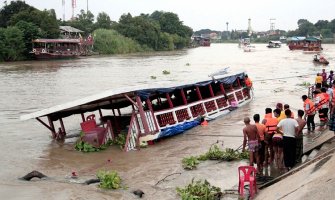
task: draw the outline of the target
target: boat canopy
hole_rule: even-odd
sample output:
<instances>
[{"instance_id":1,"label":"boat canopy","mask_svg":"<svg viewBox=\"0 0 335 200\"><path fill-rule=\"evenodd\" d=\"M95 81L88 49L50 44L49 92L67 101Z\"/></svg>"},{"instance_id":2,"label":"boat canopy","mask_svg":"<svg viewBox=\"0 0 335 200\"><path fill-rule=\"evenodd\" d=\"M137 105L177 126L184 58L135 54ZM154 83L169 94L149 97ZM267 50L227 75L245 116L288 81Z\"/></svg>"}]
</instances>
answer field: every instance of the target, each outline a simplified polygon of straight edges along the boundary
<instances>
[{"instance_id":1,"label":"boat canopy","mask_svg":"<svg viewBox=\"0 0 335 200\"><path fill-rule=\"evenodd\" d=\"M314 42L321 41L321 39L317 37L308 37L304 40Z\"/></svg>"},{"instance_id":2,"label":"boat canopy","mask_svg":"<svg viewBox=\"0 0 335 200\"><path fill-rule=\"evenodd\" d=\"M106 91L102 93L90 96L77 100L45 109L29 114L24 115L20 116L20 120L25 120L47 116L48 116L54 121L74 114L78 114L88 112L95 111L99 109L114 109L127 107L132 104L129 100L129 98L134 100L135 96L140 96L142 100L146 100L150 95L168 93L166 92L171 92L177 89L187 88L193 86L205 86L213 82L218 82L226 84L232 84L238 78L243 79L245 74L244 72L240 72L242 73L228 74L224 75L219 78L214 78L210 80L203 81L194 83L186 82L182 84L170 83L164 83L152 85L141 85L129 87L119 88L111 90Z\"/></svg>"},{"instance_id":3,"label":"boat canopy","mask_svg":"<svg viewBox=\"0 0 335 200\"><path fill-rule=\"evenodd\" d=\"M281 44L281 42L279 41L270 41L269 43L277 44Z\"/></svg>"},{"instance_id":4,"label":"boat canopy","mask_svg":"<svg viewBox=\"0 0 335 200\"><path fill-rule=\"evenodd\" d=\"M80 40L78 39L36 39L31 42L35 43L80 43Z\"/></svg>"},{"instance_id":5,"label":"boat canopy","mask_svg":"<svg viewBox=\"0 0 335 200\"><path fill-rule=\"evenodd\" d=\"M302 41L306 39L306 37L298 36L294 36L289 38L288 37L288 41Z\"/></svg>"}]
</instances>

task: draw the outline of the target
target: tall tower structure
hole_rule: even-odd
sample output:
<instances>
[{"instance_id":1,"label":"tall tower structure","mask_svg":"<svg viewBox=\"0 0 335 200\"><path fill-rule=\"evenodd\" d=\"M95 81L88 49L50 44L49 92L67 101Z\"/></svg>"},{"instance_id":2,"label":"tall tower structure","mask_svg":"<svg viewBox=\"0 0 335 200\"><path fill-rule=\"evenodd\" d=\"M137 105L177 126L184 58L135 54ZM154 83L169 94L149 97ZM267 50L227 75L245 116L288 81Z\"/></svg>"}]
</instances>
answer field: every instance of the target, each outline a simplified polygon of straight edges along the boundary
<instances>
[{"instance_id":1,"label":"tall tower structure","mask_svg":"<svg viewBox=\"0 0 335 200\"><path fill-rule=\"evenodd\" d=\"M251 20L249 17L248 22L248 35L250 36L252 33Z\"/></svg>"},{"instance_id":2,"label":"tall tower structure","mask_svg":"<svg viewBox=\"0 0 335 200\"><path fill-rule=\"evenodd\" d=\"M277 19L273 18L270 18L270 34L275 34L275 20Z\"/></svg>"},{"instance_id":3,"label":"tall tower structure","mask_svg":"<svg viewBox=\"0 0 335 200\"><path fill-rule=\"evenodd\" d=\"M227 31L226 29L227 33L228 32L228 28L229 22L226 22Z\"/></svg>"},{"instance_id":4,"label":"tall tower structure","mask_svg":"<svg viewBox=\"0 0 335 200\"><path fill-rule=\"evenodd\" d=\"M76 7L76 0L72 0L72 19L74 19L74 11Z\"/></svg>"},{"instance_id":5,"label":"tall tower structure","mask_svg":"<svg viewBox=\"0 0 335 200\"><path fill-rule=\"evenodd\" d=\"M65 21L65 0L62 0L63 16L63 21Z\"/></svg>"}]
</instances>

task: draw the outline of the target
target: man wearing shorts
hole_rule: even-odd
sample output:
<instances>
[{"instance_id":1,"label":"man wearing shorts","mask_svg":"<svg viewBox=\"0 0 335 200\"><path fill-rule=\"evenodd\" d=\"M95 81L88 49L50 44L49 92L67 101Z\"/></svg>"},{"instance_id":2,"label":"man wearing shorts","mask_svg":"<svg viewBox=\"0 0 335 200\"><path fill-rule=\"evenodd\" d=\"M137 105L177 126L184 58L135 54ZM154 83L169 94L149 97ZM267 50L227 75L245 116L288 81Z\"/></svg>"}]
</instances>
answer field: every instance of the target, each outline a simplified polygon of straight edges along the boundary
<instances>
[{"instance_id":1,"label":"man wearing shorts","mask_svg":"<svg viewBox=\"0 0 335 200\"><path fill-rule=\"evenodd\" d=\"M242 151L245 151L246 144L248 140L249 159L250 165L251 166L253 166L254 161L254 157L256 158L257 168L257 170L260 170L260 166L258 153L259 145L259 140L258 131L256 125L251 125L250 123L250 119L249 117L245 117L244 120L245 126L243 130L244 139L243 142L243 146Z\"/></svg>"}]
</instances>

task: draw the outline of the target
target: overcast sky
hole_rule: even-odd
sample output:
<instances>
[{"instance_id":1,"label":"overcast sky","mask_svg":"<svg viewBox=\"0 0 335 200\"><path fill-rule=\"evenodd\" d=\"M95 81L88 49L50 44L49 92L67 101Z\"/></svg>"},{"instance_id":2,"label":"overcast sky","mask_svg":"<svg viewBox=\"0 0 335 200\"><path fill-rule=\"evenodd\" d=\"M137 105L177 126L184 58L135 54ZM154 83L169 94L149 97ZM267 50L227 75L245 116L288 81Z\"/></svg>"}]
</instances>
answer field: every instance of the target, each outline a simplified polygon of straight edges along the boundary
<instances>
[{"instance_id":1,"label":"overcast sky","mask_svg":"<svg viewBox=\"0 0 335 200\"><path fill-rule=\"evenodd\" d=\"M136 16L142 13L150 14L156 10L160 11L171 12L178 14L180 20L184 22L184 25L190 26L195 31L207 28L221 31L227 29L226 21L229 23L228 30L237 29L247 29L248 25L248 19L251 18L251 26L254 31L262 31L270 29L270 19L274 19L275 29L288 30L296 30L298 19L306 19L315 24L319 20L330 20L335 19L335 0L241 0L213 0L209 1L183 0L94 0L77 0L77 6L75 9L75 15L79 13L82 8L86 11L88 1L88 8L96 17L98 13L105 12L110 16L113 21L118 21L121 15L129 12L132 16ZM63 13L62 0L25 0L26 3L40 9L55 9L58 18L63 18ZM65 17L67 21L72 15L71 0L65 0Z\"/></svg>"}]
</instances>

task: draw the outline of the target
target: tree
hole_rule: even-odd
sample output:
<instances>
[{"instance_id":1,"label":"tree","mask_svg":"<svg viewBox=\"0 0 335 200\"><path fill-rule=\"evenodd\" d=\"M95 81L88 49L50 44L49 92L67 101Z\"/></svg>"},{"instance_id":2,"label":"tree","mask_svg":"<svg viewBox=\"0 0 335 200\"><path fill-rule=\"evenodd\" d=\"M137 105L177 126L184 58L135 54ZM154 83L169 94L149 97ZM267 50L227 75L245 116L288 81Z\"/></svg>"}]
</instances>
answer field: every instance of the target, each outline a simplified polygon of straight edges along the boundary
<instances>
[{"instance_id":1,"label":"tree","mask_svg":"<svg viewBox=\"0 0 335 200\"><path fill-rule=\"evenodd\" d=\"M25 49L25 47L23 39L23 34L21 30L19 28L15 27L7 27L6 29L2 28L0 28L0 39L1 37L0 44L0 60L9 61L14 61L19 60L23 57L23 53Z\"/></svg>"},{"instance_id":2,"label":"tree","mask_svg":"<svg viewBox=\"0 0 335 200\"><path fill-rule=\"evenodd\" d=\"M30 22L23 21L19 21L15 26L21 30L23 34L23 39L25 43L25 47L24 54L27 56L25 57L29 57L29 52L31 51L32 47L32 40L36 39L40 37L40 32L38 26Z\"/></svg>"},{"instance_id":3,"label":"tree","mask_svg":"<svg viewBox=\"0 0 335 200\"><path fill-rule=\"evenodd\" d=\"M52 12L45 10L44 11L34 10L32 11L24 10L12 16L11 20L10 20L9 24L13 26L19 22L20 21L24 21L32 23L39 27L41 31L40 32L40 36L47 38L58 38L59 36L59 28L57 20L52 13Z\"/></svg>"},{"instance_id":4,"label":"tree","mask_svg":"<svg viewBox=\"0 0 335 200\"><path fill-rule=\"evenodd\" d=\"M298 22L298 26L299 26L298 30L298 34L302 36L305 36L312 35L316 32L316 28L315 27L312 23L305 19L299 19Z\"/></svg>"},{"instance_id":5,"label":"tree","mask_svg":"<svg viewBox=\"0 0 335 200\"><path fill-rule=\"evenodd\" d=\"M8 24L12 16L22 11L28 10L27 11L29 12L37 9L27 4L23 1L10 1L12 2L8 5L5 5L0 11L0 27L6 27L10 24Z\"/></svg>"},{"instance_id":6,"label":"tree","mask_svg":"<svg viewBox=\"0 0 335 200\"><path fill-rule=\"evenodd\" d=\"M112 22L108 14L104 12L100 13L99 13L97 17L97 22L95 24L95 29L101 28L104 29L111 29Z\"/></svg>"},{"instance_id":7,"label":"tree","mask_svg":"<svg viewBox=\"0 0 335 200\"><path fill-rule=\"evenodd\" d=\"M328 28L328 24L329 24L328 20L318 20L314 25L316 29L327 29Z\"/></svg>"},{"instance_id":8,"label":"tree","mask_svg":"<svg viewBox=\"0 0 335 200\"><path fill-rule=\"evenodd\" d=\"M80 9L80 14L77 15L77 18L72 21L69 22L69 25L79 29L85 32L86 34L87 35L93 32L94 28L94 15L89 11L87 11L87 13L82 9L81 11Z\"/></svg>"},{"instance_id":9,"label":"tree","mask_svg":"<svg viewBox=\"0 0 335 200\"><path fill-rule=\"evenodd\" d=\"M155 50L158 50L158 41L160 32L160 28L158 23L152 20L148 20L147 16L142 16L132 17L129 13L126 15L122 15L120 18L118 25L115 27L118 32L123 35L127 37L129 37L135 40L142 45L145 45Z\"/></svg>"}]
</instances>

